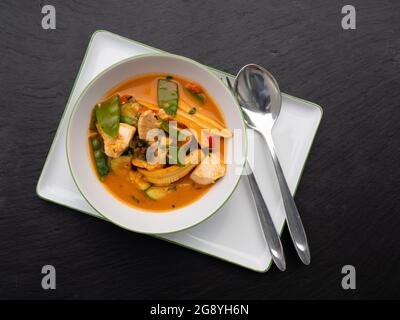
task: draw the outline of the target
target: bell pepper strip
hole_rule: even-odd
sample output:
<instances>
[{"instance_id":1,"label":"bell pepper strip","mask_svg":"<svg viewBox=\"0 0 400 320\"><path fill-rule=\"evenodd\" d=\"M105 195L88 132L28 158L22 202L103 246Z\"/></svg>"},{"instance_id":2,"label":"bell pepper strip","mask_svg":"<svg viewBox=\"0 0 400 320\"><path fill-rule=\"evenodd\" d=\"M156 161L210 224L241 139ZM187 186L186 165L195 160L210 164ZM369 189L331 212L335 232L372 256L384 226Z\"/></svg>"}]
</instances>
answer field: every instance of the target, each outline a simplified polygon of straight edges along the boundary
<instances>
[{"instance_id":1,"label":"bell pepper strip","mask_svg":"<svg viewBox=\"0 0 400 320\"><path fill-rule=\"evenodd\" d=\"M198 84L193 82L190 82L186 84L185 88L191 92L199 94L203 93L203 91L202 87Z\"/></svg>"},{"instance_id":2,"label":"bell pepper strip","mask_svg":"<svg viewBox=\"0 0 400 320\"><path fill-rule=\"evenodd\" d=\"M213 147L213 137L211 134L208 138L208 140L209 148L212 149Z\"/></svg>"},{"instance_id":3,"label":"bell pepper strip","mask_svg":"<svg viewBox=\"0 0 400 320\"><path fill-rule=\"evenodd\" d=\"M206 103L205 102L205 96L202 94L200 94L189 91L190 94L202 104Z\"/></svg>"},{"instance_id":4,"label":"bell pepper strip","mask_svg":"<svg viewBox=\"0 0 400 320\"><path fill-rule=\"evenodd\" d=\"M157 92L158 106L163 109L164 109L167 114L172 115L176 115L178 108L178 101L179 97L178 90L178 83L165 79L159 79L158 82Z\"/></svg>"},{"instance_id":5,"label":"bell pepper strip","mask_svg":"<svg viewBox=\"0 0 400 320\"><path fill-rule=\"evenodd\" d=\"M121 97L120 98L120 102L122 105L127 103L127 102L133 97L129 95L125 95Z\"/></svg>"},{"instance_id":6,"label":"bell pepper strip","mask_svg":"<svg viewBox=\"0 0 400 320\"><path fill-rule=\"evenodd\" d=\"M205 100L204 92L202 88L199 84L190 82L187 85L186 83L185 89L195 98L200 102L203 104L204 104Z\"/></svg>"},{"instance_id":7,"label":"bell pepper strip","mask_svg":"<svg viewBox=\"0 0 400 320\"><path fill-rule=\"evenodd\" d=\"M116 138L118 135L120 119L120 104L119 95L115 95L105 101L96 105L96 115L97 121L100 126L105 133L112 138Z\"/></svg>"},{"instance_id":8,"label":"bell pepper strip","mask_svg":"<svg viewBox=\"0 0 400 320\"><path fill-rule=\"evenodd\" d=\"M97 172L100 177L101 178L107 175L109 171L107 157L104 152L104 147L103 142L101 138L97 133L96 135L92 136L89 138L93 156Z\"/></svg>"}]
</instances>

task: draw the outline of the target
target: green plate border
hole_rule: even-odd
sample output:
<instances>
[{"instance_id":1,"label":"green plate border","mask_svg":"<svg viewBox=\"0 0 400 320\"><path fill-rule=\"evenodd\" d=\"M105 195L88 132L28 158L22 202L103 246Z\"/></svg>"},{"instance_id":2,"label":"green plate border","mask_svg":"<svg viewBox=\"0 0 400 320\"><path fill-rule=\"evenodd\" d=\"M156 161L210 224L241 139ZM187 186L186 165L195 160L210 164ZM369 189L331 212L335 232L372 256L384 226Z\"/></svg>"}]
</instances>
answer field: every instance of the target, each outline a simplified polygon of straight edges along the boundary
<instances>
[{"instance_id":1,"label":"green plate border","mask_svg":"<svg viewBox=\"0 0 400 320\"><path fill-rule=\"evenodd\" d=\"M106 30L98 29L92 35L90 39L77 75L74 82L72 89L59 122L59 124L63 121L66 114L66 109L70 102L78 80L81 74L83 68L86 63L88 52L93 40L98 33L106 33L133 43L136 43L140 45L156 51L156 52L167 53L167 52L128 38L111 32ZM39 184L42 178L42 174L45 170L48 164L49 159L53 152L55 145L55 141L60 133L60 124L57 129L43 167L35 189L38 197L42 199L68 208L91 216L102 220L109 221L102 216L99 217L81 210L47 198L45 196L41 195L38 189ZM160 237L156 235L146 234L156 238L206 255L220 260L225 261L244 268L260 273L264 273L268 271L272 265L272 258L265 269L256 269L246 266L240 264L218 256L207 253L189 246ZM309 156L317 132L323 116L323 108L317 104L288 94L282 93L282 95L289 97L292 99L306 103L316 108L320 111L321 115L307 154L297 183L295 187L294 194L297 192L300 180L305 168L305 164ZM230 74L212 67L206 66L209 69L229 77L234 77ZM280 231L281 236L286 224L286 219ZM237 185L236 185L234 190L236 190Z\"/></svg>"}]
</instances>

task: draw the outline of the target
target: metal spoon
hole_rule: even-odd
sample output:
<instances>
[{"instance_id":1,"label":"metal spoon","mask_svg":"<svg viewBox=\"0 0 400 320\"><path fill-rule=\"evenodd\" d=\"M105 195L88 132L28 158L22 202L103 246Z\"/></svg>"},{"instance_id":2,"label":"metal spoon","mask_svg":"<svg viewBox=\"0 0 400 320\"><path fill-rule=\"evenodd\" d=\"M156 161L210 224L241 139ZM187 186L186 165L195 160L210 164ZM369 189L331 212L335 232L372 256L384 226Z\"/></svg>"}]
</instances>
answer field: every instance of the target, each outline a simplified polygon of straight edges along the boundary
<instances>
[{"instance_id":1,"label":"metal spoon","mask_svg":"<svg viewBox=\"0 0 400 320\"><path fill-rule=\"evenodd\" d=\"M279 270L284 271L286 270L286 264L283 250L279 235L275 227L273 222L269 211L262 195L259 187L252 170L250 166L246 160L246 168L248 181L251 189L253 198L256 205L256 209L258 214L260 223L263 231L264 237L269 249L272 259ZM228 85L233 93L232 85L230 80L227 76L226 80Z\"/></svg>"},{"instance_id":2,"label":"metal spoon","mask_svg":"<svg viewBox=\"0 0 400 320\"><path fill-rule=\"evenodd\" d=\"M243 67L238 73L234 83L234 93L238 101L242 108L247 125L259 133L265 140L269 148L278 180L283 200L289 230L297 252L303 263L307 265L310 263L310 253L304 228L302 224L301 219L283 173L280 163L276 154L272 134L272 129L279 114L281 109L281 95L278 84L274 78L266 69L254 64L250 64Z\"/></svg>"}]
</instances>

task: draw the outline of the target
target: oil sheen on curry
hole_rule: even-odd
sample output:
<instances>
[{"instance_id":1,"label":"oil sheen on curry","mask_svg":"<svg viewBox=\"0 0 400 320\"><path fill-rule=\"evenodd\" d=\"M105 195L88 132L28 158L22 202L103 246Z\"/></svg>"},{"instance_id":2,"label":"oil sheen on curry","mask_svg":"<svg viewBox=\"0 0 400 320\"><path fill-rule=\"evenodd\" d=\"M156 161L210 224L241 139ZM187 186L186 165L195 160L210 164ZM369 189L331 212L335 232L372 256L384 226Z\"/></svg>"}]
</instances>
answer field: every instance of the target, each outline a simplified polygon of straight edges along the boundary
<instances>
[{"instance_id":1,"label":"oil sheen on curry","mask_svg":"<svg viewBox=\"0 0 400 320\"><path fill-rule=\"evenodd\" d=\"M203 87L191 81L174 75L158 74L147 74L124 82L109 91L98 104L94 107L88 132L89 148L94 169L103 185L117 198L131 206L153 212L168 211L180 208L197 200L212 188L225 175L226 167L224 160L224 145L227 139L232 138L232 131L226 127L221 111Z\"/></svg>"}]
</instances>

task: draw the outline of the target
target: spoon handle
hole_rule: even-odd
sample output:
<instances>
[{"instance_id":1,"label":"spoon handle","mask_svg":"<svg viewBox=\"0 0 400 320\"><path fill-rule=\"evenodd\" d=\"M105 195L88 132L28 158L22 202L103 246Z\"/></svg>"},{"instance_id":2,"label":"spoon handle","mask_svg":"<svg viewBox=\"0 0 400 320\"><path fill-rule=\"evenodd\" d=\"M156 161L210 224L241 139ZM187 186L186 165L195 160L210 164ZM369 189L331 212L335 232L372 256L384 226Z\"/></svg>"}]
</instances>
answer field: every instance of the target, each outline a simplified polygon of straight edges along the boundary
<instances>
[{"instance_id":1,"label":"spoon handle","mask_svg":"<svg viewBox=\"0 0 400 320\"><path fill-rule=\"evenodd\" d=\"M310 253L307 239L305 231L298 211L292 195L290 191L278 158L276 154L272 136L270 133L264 133L263 135L268 146L271 154L277 176L279 184L286 213L287 222L291 237L294 243L297 252L299 256L303 263L307 265L310 264Z\"/></svg>"},{"instance_id":2,"label":"spoon handle","mask_svg":"<svg viewBox=\"0 0 400 320\"><path fill-rule=\"evenodd\" d=\"M270 213L260 191L258 184L250 167L246 161L247 176L255 203L260 222L262 227L265 239L269 248L270 253L273 260L277 267L283 272L286 268L286 264L283 251L282 245L278 234L273 223Z\"/></svg>"}]
</instances>

